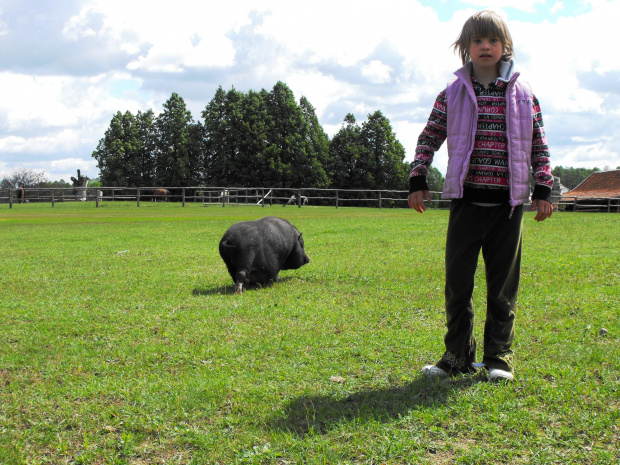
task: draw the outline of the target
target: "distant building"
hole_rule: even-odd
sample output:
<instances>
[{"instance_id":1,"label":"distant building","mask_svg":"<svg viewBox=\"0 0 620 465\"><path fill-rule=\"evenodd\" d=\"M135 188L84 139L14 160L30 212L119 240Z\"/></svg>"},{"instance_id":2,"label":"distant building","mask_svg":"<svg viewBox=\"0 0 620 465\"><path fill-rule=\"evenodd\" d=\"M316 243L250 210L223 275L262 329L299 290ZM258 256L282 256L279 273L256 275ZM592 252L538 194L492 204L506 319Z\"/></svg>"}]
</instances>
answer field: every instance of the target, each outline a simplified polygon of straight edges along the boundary
<instances>
[{"instance_id":1,"label":"distant building","mask_svg":"<svg viewBox=\"0 0 620 465\"><path fill-rule=\"evenodd\" d=\"M611 170L609 171L598 171L593 173L576 187L572 190L562 194L563 203L572 203L574 200L574 211L581 211L620 212L620 170Z\"/></svg>"}]
</instances>

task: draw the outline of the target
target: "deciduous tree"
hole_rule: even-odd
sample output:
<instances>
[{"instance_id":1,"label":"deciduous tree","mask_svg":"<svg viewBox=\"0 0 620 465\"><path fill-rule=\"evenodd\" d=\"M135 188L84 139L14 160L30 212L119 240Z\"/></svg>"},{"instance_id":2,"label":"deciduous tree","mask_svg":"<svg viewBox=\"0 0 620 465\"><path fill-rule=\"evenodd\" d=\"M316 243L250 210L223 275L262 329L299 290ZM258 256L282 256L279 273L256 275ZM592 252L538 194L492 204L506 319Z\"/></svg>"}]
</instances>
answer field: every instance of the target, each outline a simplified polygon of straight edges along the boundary
<instances>
[{"instance_id":1,"label":"deciduous tree","mask_svg":"<svg viewBox=\"0 0 620 465\"><path fill-rule=\"evenodd\" d=\"M28 188L29 187L37 187L41 184L47 182L47 177L44 171L37 172L24 167L13 168L11 173L3 179L0 187L4 189L14 189L18 187Z\"/></svg>"}]
</instances>

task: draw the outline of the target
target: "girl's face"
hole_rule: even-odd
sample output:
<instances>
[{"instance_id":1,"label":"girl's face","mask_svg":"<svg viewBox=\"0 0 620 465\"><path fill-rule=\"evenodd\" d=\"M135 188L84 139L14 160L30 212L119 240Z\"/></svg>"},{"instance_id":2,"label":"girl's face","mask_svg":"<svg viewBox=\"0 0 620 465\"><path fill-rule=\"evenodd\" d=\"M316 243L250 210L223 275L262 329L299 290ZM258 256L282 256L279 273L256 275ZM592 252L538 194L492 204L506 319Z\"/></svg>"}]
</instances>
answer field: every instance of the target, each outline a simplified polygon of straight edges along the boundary
<instances>
[{"instance_id":1,"label":"girl's face","mask_svg":"<svg viewBox=\"0 0 620 465\"><path fill-rule=\"evenodd\" d=\"M473 37L470 46L469 53L474 64L481 68L488 68L495 67L500 60L504 52L503 42L498 38L500 37L493 36L489 37Z\"/></svg>"}]
</instances>

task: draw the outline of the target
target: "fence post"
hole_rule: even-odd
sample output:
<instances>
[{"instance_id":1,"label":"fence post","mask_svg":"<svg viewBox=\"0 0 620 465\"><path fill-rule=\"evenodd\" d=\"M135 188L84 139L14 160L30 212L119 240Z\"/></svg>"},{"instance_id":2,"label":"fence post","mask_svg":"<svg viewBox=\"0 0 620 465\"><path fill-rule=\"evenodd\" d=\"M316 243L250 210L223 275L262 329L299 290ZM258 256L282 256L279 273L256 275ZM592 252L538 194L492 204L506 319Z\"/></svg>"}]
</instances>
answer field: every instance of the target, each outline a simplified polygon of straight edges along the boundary
<instances>
[{"instance_id":1,"label":"fence post","mask_svg":"<svg viewBox=\"0 0 620 465\"><path fill-rule=\"evenodd\" d=\"M382 207L382 198L381 191L379 191L378 198L379 209L383 208Z\"/></svg>"},{"instance_id":2,"label":"fence post","mask_svg":"<svg viewBox=\"0 0 620 465\"><path fill-rule=\"evenodd\" d=\"M140 205L140 190L138 187L137 192L137 207L141 206Z\"/></svg>"},{"instance_id":3,"label":"fence post","mask_svg":"<svg viewBox=\"0 0 620 465\"><path fill-rule=\"evenodd\" d=\"M185 207L185 188L183 188L182 191L182 207Z\"/></svg>"},{"instance_id":4,"label":"fence post","mask_svg":"<svg viewBox=\"0 0 620 465\"><path fill-rule=\"evenodd\" d=\"M10 209L12 209L12 189L9 189L9 201Z\"/></svg>"},{"instance_id":5,"label":"fence post","mask_svg":"<svg viewBox=\"0 0 620 465\"><path fill-rule=\"evenodd\" d=\"M301 208L301 189L299 189L298 192L297 198L298 204L298 208Z\"/></svg>"},{"instance_id":6,"label":"fence post","mask_svg":"<svg viewBox=\"0 0 620 465\"><path fill-rule=\"evenodd\" d=\"M338 208L339 204L339 197L338 190L336 190L336 208Z\"/></svg>"},{"instance_id":7,"label":"fence post","mask_svg":"<svg viewBox=\"0 0 620 465\"><path fill-rule=\"evenodd\" d=\"M261 191L262 205L263 209L265 205L265 197L264 188Z\"/></svg>"},{"instance_id":8,"label":"fence post","mask_svg":"<svg viewBox=\"0 0 620 465\"><path fill-rule=\"evenodd\" d=\"M55 203L54 191L52 189L51 194L52 209L53 207L54 209Z\"/></svg>"}]
</instances>

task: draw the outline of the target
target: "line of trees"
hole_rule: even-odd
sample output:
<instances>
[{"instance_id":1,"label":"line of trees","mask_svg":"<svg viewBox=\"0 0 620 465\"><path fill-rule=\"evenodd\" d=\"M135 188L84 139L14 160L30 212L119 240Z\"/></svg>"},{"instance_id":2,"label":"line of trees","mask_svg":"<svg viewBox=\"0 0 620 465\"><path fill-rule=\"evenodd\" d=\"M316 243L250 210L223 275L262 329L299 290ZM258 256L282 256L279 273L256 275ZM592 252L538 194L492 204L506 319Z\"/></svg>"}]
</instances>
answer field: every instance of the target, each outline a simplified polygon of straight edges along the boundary
<instances>
[{"instance_id":1,"label":"line of trees","mask_svg":"<svg viewBox=\"0 0 620 465\"><path fill-rule=\"evenodd\" d=\"M304 97L297 103L291 90L281 81L270 90L240 92L234 89L225 91L220 87L202 112L200 121L194 121L182 98L174 92L164 105L162 113L155 118L153 111L116 113L92 156L98 161L101 184L105 186L134 187L164 186L179 187L205 185L251 187L301 187L353 189L407 189L410 166L404 161L405 149L397 139L387 118L379 111L368 115L368 120L359 125L352 114L346 115L342 127L331 141L321 126L311 103ZM432 175L439 180L438 190L444 182L441 173L435 170Z\"/></svg>"},{"instance_id":2,"label":"line of trees","mask_svg":"<svg viewBox=\"0 0 620 465\"><path fill-rule=\"evenodd\" d=\"M407 190L410 167L404 160L406 152L394 133L389 120L379 111L367 115L367 120L359 124L352 113L347 114L339 131L330 140L320 124L312 104L303 96L297 103L292 92L285 83L279 82L270 90L240 92L234 89L225 91L220 87L201 113L201 120L195 122L182 97L175 93L164 103L162 112L156 117L152 110L135 114L116 112L92 156L98 161L99 178L91 180L90 186L128 187L168 187L213 186L318 188L385 190ZM0 188L33 187L72 187L65 180L49 182L43 172L36 172L23 168L17 168L0 182ZM551 171L571 190L597 169L574 168L558 166ZM436 168L431 167L428 180L431 191L442 190L444 178Z\"/></svg>"}]
</instances>

